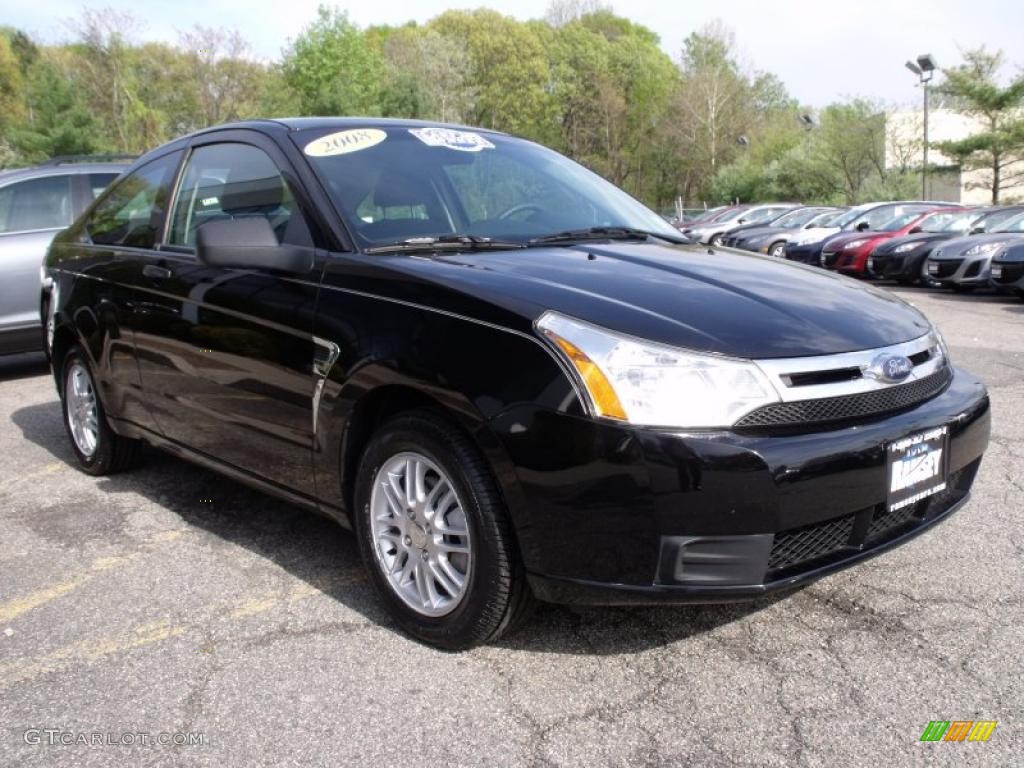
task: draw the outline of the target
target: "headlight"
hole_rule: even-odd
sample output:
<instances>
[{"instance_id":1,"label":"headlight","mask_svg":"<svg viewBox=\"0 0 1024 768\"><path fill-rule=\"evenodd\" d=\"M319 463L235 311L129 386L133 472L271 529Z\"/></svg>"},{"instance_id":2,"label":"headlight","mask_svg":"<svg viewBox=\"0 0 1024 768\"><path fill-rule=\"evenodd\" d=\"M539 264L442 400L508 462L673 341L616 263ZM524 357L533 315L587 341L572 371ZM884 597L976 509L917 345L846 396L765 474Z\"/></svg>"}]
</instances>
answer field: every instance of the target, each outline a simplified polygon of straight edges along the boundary
<instances>
[{"instance_id":1,"label":"headlight","mask_svg":"<svg viewBox=\"0 0 1024 768\"><path fill-rule=\"evenodd\" d=\"M550 311L537 320L537 327L554 345L577 374L584 386L591 410L595 415L638 425L680 428L724 428L761 406L779 401L779 397L765 374L752 362L696 353L634 338Z\"/></svg>"},{"instance_id":2,"label":"headlight","mask_svg":"<svg viewBox=\"0 0 1024 768\"><path fill-rule=\"evenodd\" d=\"M971 247L963 254L966 256L976 256L992 252L1007 245L1007 241L998 241L979 244Z\"/></svg>"},{"instance_id":3,"label":"headlight","mask_svg":"<svg viewBox=\"0 0 1024 768\"><path fill-rule=\"evenodd\" d=\"M908 252L915 249L920 244L915 242L910 243L902 244L893 249L893 254L899 254Z\"/></svg>"},{"instance_id":4,"label":"headlight","mask_svg":"<svg viewBox=\"0 0 1024 768\"><path fill-rule=\"evenodd\" d=\"M797 237L790 240L791 243L798 246L807 245L812 243L819 242L823 239L821 236L813 235Z\"/></svg>"},{"instance_id":5,"label":"headlight","mask_svg":"<svg viewBox=\"0 0 1024 768\"><path fill-rule=\"evenodd\" d=\"M869 241L866 239L857 239L847 243L843 246L843 250L851 250L862 246Z\"/></svg>"}]
</instances>

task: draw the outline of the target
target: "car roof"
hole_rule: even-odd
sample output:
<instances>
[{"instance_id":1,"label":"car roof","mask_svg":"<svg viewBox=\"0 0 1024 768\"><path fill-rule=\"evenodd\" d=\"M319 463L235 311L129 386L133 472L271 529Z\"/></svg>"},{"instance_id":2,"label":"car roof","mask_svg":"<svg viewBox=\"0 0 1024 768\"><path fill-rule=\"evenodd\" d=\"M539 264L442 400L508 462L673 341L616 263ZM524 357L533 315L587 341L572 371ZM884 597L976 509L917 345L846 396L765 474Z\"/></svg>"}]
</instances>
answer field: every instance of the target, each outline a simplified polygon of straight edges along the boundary
<instances>
[{"instance_id":1,"label":"car roof","mask_svg":"<svg viewBox=\"0 0 1024 768\"><path fill-rule=\"evenodd\" d=\"M295 117L273 118L225 123L195 132L192 136L214 131L229 129L250 129L265 130L271 126L282 126L291 131L315 129L380 128L413 128L432 127L471 131L496 135L507 135L502 132L477 126L471 126L433 121L398 118L367 117L347 116L314 116L312 117Z\"/></svg>"},{"instance_id":2,"label":"car roof","mask_svg":"<svg viewBox=\"0 0 1024 768\"><path fill-rule=\"evenodd\" d=\"M120 174L132 164L128 162L99 162L95 163L73 163L49 165L41 165L0 171L0 184L5 184L12 181L58 175L102 173L111 173Z\"/></svg>"}]
</instances>

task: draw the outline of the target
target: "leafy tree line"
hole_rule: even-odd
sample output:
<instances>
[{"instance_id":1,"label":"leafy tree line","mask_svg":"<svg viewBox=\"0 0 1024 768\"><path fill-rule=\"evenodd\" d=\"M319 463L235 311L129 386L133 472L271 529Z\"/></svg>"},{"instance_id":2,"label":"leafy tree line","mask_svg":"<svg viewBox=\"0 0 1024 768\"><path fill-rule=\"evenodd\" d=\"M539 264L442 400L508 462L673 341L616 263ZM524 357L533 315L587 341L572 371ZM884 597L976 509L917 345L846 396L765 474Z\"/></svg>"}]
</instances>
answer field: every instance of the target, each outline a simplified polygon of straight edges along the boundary
<instances>
[{"instance_id":1,"label":"leafy tree line","mask_svg":"<svg viewBox=\"0 0 1024 768\"><path fill-rule=\"evenodd\" d=\"M679 197L690 203L768 199L849 202L909 193L917 185L915 169L905 164L892 171L885 162L885 120L878 106L859 99L826 107L811 131L798 119L803 112L778 77L742 66L730 30L718 22L688 36L676 60L662 52L656 33L613 13L597 0L554 0L545 19L521 22L490 10L448 11L421 25L357 27L343 11L321 5L316 17L274 62L259 61L238 32L196 26L175 43L139 42L137 19L116 11L86 9L76 23L72 42L44 46L17 29L0 28L0 167L36 162L55 155L143 151L184 133L230 120L279 115L374 115L442 120L499 129L542 142L564 152L653 205L663 208ZM999 142L961 148L965 163L984 163L990 149L1005 159L1015 133L998 123Z\"/></svg>"}]
</instances>

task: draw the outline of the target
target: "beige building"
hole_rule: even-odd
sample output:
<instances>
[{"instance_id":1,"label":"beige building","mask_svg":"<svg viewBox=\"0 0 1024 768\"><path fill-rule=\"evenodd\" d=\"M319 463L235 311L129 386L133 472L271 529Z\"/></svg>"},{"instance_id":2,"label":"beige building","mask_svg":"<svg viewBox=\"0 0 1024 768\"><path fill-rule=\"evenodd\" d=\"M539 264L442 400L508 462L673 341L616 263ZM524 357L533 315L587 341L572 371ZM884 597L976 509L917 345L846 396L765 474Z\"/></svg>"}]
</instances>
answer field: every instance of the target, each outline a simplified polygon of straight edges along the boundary
<instances>
[{"instance_id":1,"label":"beige building","mask_svg":"<svg viewBox=\"0 0 1024 768\"><path fill-rule=\"evenodd\" d=\"M929 174L927 199L941 200L971 204L989 204L991 200L991 172L984 170L963 171L950 159L934 148L934 142L959 140L983 129L981 123L969 116L942 109L929 110L929 166L934 170ZM921 110L893 111L887 114L886 147L886 168L920 169L923 161L923 122ZM1004 186L1000 194L1000 203L1024 201L1024 177L1010 188ZM1019 173L1021 169L1011 168L1011 173Z\"/></svg>"}]
</instances>

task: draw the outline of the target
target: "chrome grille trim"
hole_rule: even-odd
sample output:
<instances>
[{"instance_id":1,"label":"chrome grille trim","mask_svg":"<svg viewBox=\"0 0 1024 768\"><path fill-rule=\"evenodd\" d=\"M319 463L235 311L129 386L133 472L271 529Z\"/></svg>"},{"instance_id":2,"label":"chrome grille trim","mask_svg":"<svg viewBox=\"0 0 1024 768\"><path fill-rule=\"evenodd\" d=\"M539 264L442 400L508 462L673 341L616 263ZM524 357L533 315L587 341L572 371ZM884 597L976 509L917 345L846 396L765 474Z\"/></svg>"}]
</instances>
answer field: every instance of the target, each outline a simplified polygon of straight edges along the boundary
<instances>
[{"instance_id":1,"label":"chrome grille trim","mask_svg":"<svg viewBox=\"0 0 1024 768\"><path fill-rule=\"evenodd\" d=\"M797 358L765 359L753 361L771 381L782 402L792 402L874 392L912 383L928 377L948 365L937 334L933 331L910 341L886 347L832 355ZM929 359L915 366L909 377L899 382L889 383L864 376L837 382L799 386L791 386L787 380L791 375L821 373L846 369L859 368L863 373L880 354L902 355L909 358L926 351L930 353Z\"/></svg>"}]
</instances>

